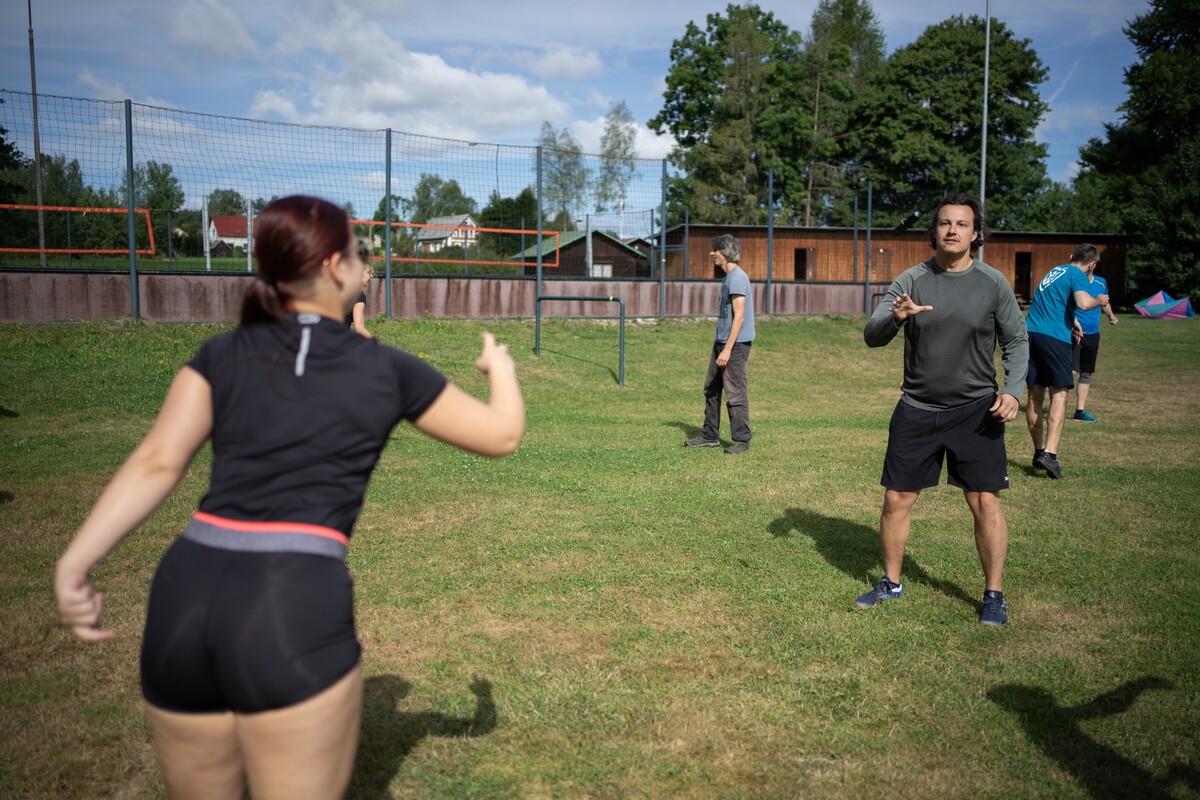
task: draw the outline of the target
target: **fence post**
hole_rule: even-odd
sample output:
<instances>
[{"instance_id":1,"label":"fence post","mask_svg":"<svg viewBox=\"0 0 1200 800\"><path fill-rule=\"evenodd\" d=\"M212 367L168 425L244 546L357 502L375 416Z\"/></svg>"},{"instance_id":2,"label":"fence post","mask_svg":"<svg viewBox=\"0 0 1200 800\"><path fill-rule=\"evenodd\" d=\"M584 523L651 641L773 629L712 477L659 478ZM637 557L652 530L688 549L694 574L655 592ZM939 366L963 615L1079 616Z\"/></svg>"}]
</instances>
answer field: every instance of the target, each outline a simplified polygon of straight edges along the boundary
<instances>
[{"instance_id":1,"label":"fence post","mask_svg":"<svg viewBox=\"0 0 1200 800\"><path fill-rule=\"evenodd\" d=\"M252 256L253 252L253 225L252 206L251 201L247 198L246 205L246 220L247 242L246 250L247 264L247 273L253 272Z\"/></svg>"},{"instance_id":2,"label":"fence post","mask_svg":"<svg viewBox=\"0 0 1200 800\"><path fill-rule=\"evenodd\" d=\"M768 173L768 238L766 292L764 313L768 315L771 313L771 303L773 268L773 223L774 219L773 186L774 171L773 167Z\"/></svg>"},{"instance_id":3,"label":"fence post","mask_svg":"<svg viewBox=\"0 0 1200 800\"><path fill-rule=\"evenodd\" d=\"M543 263L543 149L540 144L536 150L537 210L536 264L536 293L535 297L540 298L542 294ZM536 314L535 325L535 340L540 341L540 314Z\"/></svg>"},{"instance_id":4,"label":"fence post","mask_svg":"<svg viewBox=\"0 0 1200 800\"><path fill-rule=\"evenodd\" d=\"M132 102L127 98L124 102L125 112L126 166L127 170L126 183L128 227L128 244L130 271L131 315L135 318L140 317L136 259L136 231L134 215L136 204L134 193L133 141L132 136Z\"/></svg>"},{"instance_id":5,"label":"fence post","mask_svg":"<svg viewBox=\"0 0 1200 800\"><path fill-rule=\"evenodd\" d=\"M870 314L870 277L871 243L872 210L873 190L872 179L868 177L868 183L866 221L866 241L864 265L864 313Z\"/></svg>"},{"instance_id":6,"label":"fence post","mask_svg":"<svg viewBox=\"0 0 1200 800\"><path fill-rule=\"evenodd\" d=\"M667 225L666 210L667 175L667 162L664 158L661 163L661 182L660 189L661 193L660 210L660 250L659 257L660 261L659 278L659 319L665 317L665 294L666 284L665 280L666 264L666 229Z\"/></svg>"},{"instance_id":7,"label":"fence post","mask_svg":"<svg viewBox=\"0 0 1200 800\"><path fill-rule=\"evenodd\" d=\"M390 321L393 317L392 310L392 285L391 281L392 249L392 215L391 192L391 175L392 163L391 159L392 147L392 129L387 128L385 139L385 224L384 228L385 248L385 299L386 319Z\"/></svg>"}]
</instances>

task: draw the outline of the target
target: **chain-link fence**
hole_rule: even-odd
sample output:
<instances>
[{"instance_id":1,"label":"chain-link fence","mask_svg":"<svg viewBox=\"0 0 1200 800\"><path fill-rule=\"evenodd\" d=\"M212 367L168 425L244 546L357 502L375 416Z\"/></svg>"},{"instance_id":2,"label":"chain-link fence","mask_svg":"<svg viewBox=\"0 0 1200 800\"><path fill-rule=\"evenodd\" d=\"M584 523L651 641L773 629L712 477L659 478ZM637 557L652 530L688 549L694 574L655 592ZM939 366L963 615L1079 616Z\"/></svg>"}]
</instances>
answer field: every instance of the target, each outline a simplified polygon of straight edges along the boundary
<instances>
[{"instance_id":1,"label":"chain-link fence","mask_svg":"<svg viewBox=\"0 0 1200 800\"><path fill-rule=\"evenodd\" d=\"M103 101L0 90L0 160L0 266L75 269L129 269L131 233L137 271L253 270L249 253L254 217L273 197L302 193L320 196L345 206L381 269L395 275L517 275L530 273L538 259L538 230L560 232L540 253L544 263L553 273L595 277L644 277L652 275L664 211L666 172L662 160L611 158L545 148L462 141L396 132L278 123L156 107L124 101ZM611 246L597 257L592 248L597 240Z\"/></svg>"}]
</instances>

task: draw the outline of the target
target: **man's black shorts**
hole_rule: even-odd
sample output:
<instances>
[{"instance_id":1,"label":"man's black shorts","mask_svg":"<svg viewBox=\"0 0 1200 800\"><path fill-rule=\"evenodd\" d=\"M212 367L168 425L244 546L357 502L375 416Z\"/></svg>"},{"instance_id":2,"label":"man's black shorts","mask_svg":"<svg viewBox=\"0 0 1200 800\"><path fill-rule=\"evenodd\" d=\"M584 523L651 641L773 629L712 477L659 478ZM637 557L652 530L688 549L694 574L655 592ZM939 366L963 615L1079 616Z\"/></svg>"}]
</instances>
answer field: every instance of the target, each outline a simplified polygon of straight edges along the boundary
<instances>
[{"instance_id":1,"label":"man's black shorts","mask_svg":"<svg viewBox=\"0 0 1200 800\"><path fill-rule=\"evenodd\" d=\"M1084 334L1081 341L1073 346L1073 371L1082 374L1091 374L1095 372L1099 344L1100 334Z\"/></svg>"},{"instance_id":2,"label":"man's black shorts","mask_svg":"<svg viewBox=\"0 0 1200 800\"><path fill-rule=\"evenodd\" d=\"M989 413L996 396L990 396L962 407L940 411L921 410L901 399L894 410L889 427L889 438L881 482L885 488L897 491L918 491L938 484L944 456L946 462L949 484L970 491L998 491L1008 487L1007 460L1004 439L1005 424Z\"/></svg>"},{"instance_id":3,"label":"man's black shorts","mask_svg":"<svg viewBox=\"0 0 1200 800\"><path fill-rule=\"evenodd\" d=\"M1072 344L1041 333L1029 333L1029 364L1026 382L1029 387L1038 385L1049 388L1074 388L1074 379L1072 373Z\"/></svg>"}]
</instances>

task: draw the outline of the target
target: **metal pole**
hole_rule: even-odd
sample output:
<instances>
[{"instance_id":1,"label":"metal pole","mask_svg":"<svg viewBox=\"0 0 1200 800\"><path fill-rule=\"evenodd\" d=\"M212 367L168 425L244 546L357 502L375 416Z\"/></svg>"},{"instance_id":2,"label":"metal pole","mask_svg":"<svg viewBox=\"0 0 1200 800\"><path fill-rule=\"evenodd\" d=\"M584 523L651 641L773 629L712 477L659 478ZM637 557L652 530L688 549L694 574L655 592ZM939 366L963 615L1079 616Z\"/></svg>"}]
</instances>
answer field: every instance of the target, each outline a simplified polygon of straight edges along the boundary
<instances>
[{"instance_id":1,"label":"metal pole","mask_svg":"<svg viewBox=\"0 0 1200 800\"><path fill-rule=\"evenodd\" d=\"M773 271L773 223L774 219L773 210L773 185L774 169L768 171L768 239L767 262L766 293L764 308L764 313L768 315L771 313L772 279Z\"/></svg>"},{"instance_id":2,"label":"metal pole","mask_svg":"<svg viewBox=\"0 0 1200 800\"><path fill-rule=\"evenodd\" d=\"M864 273L864 313L871 313L870 304L870 276L872 209L873 191L872 179L868 178L868 187L866 221L866 239Z\"/></svg>"},{"instance_id":3,"label":"metal pole","mask_svg":"<svg viewBox=\"0 0 1200 800\"><path fill-rule=\"evenodd\" d=\"M857 282L858 256L858 221L859 207L858 200L857 187L856 185L854 197L853 228L852 282Z\"/></svg>"},{"instance_id":4,"label":"metal pole","mask_svg":"<svg viewBox=\"0 0 1200 800\"><path fill-rule=\"evenodd\" d=\"M66 213L66 226L67 248L67 266L69 270L72 265L71 238L71 214L68 210Z\"/></svg>"},{"instance_id":5,"label":"metal pole","mask_svg":"<svg viewBox=\"0 0 1200 800\"><path fill-rule=\"evenodd\" d=\"M247 273L253 272L252 253L253 249L252 244L253 240L252 219L252 208L251 201L247 198L246 205L246 220L247 242L246 248L247 266Z\"/></svg>"},{"instance_id":6,"label":"metal pole","mask_svg":"<svg viewBox=\"0 0 1200 800\"><path fill-rule=\"evenodd\" d=\"M166 213L167 221L167 226L166 224L168 258L169 268L173 270L174 262L173 242L172 213L169 209Z\"/></svg>"},{"instance_id":7,"label":"metal pole","mask_svg":"<svg viewBox=\"0 0 1200 800\"><path fill-rule=\"evenodd\" d=\"M667 162L664 158L661 163L662 168L661 173L660 230L660 255L659 286L659 307L658 314L660 318L665 317L665 294L666 286L665 282L666 264L666 200L667 178Z\"/></svg>"},{"instance_id":8,"label":"metal pole","mask_svg":"<svg viewBox=\"0 0 1200 800\"><path fill-rule=\"evenodd\" d=\"M391 201L391 175L392 129L387 128L385 138L385 224L384 228L385 242L385 299L386 319L390 321L392 317L392 229L393 211Z\"/></svg>"},{"instance_id":9,"label":"metal pole","mask_svg":"<svg viewBox=\"0 0 1200 800\"><path fill-rule=\"evenodd\" d=\"M41 207L43 203L43 192L40 159L40 146L39 123L37 100L34 37L32 23L31 0L27 0L27 10L29 23L28 34L30 61L33 129L35 191L36 203L38 207L39 261L41 268L46 268L44 211Z\"/></svg>"},{"instance_id":10,"label":"metal pole","mask_svg":"<svg viewBox=\"0 0 1200 800\"><path fill-rule=\"evenodd\" d=\"M542 296L543 248L543 148L539 145L536 152L537 208L537 235L535 239L536 261L535 338L535 356L540 354L541 309L540 300Z\"/></svg>"},{"instance_id":11,"label":"metal pole","mask_svg":"<svg viewBox=\"0 0 1200 800\"><path fill-rule=\"evenodd\" d=\"M131 315L135 318L140 317L138 290L136 256L136 244L134 178L132 127L132 104L130 99L125 99L126 156L127 178L126 182L128 226L128 241L131 287Z\"/></svg>"},{"instance_id":12,"label":"metal pole","mask_svg":"<svg viewBox=\"0 0 1200 800\"><path fill-rule=\"evenodd\" d=\"M981 156L979 200L981 208L985 208L985 188L987 165L987 140L989 116L988 107L990 55L990 10L991 0L986 1L985 53L982 126ZM983 246L980 246L977 257L983 261Z\"/></svg>"},{"instance_id":13,"label":"metal pole","mask_svg":"<svg viewBox=\"0 0 1200 800\"><path fill-rule=\"evenodd\" d=\"M686 206L683 213L685 213L684 224L683 251L684 255L683 276L685 280L689 278L689 251L690 247L689 218L689 210Z\"/></svg>"}]
</instances>

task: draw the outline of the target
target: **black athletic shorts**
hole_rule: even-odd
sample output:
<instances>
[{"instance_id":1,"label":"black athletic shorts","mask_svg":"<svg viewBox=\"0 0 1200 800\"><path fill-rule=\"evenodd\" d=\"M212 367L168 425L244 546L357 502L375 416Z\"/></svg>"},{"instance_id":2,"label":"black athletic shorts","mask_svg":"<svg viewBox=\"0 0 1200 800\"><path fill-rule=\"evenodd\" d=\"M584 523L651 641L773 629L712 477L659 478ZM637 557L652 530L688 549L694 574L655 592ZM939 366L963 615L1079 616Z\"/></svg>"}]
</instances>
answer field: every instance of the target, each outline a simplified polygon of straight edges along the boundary
<instances>
[{"instance_id":1,"label":"black athletic shorts","mask_svg":"<svg viewBox=\"0 0 1200 800\"><path fill-rule=\"evenodd\" d=\"M1027 377L1027 387L1038 385L1045 387L1062 388L1074 388L1074 379L1072 373L1072 344L1041 333L1029 333L1029 363Z\"/></svg>"},{"instance_id":2,"label":"black athletic shorts","mask_svg":"<svg viewBox=\"0 0 1200 800\"><path fill-rule=\"evenodd\" d=\"M151 588L141 658L142 691L147 703L172 712L201 713L226 711L253 712L284 708L314 696L343 678L359 661L361 650L354 628L352 580L342 559L302 552L247 552L223 549L180 538L170 547L160 563Z\"/></svg>"},{"instance_id":3,"label":"black athletic shorts","mask_svg":"<svg viewBox=\"0 0 1200 800\"><path fill-rule=\"evenodd\" d=\"M1095 372L1100 337L1100 333L1094 334L1084 334L1080 342L1074 344L1073 351L1073 372L1091 374Z\"/></svg>"},{"instance_id":4,"label":"black athletic shorts","mask_svg":"<svg viewBox=\"0 0 1200 800\"><path fill-rule=\"evenodd\" d=\"M901 399L894 410L889 427L889 437L881 481L883 487L896 491L918 491L938 484L944 457L946 462L949 484L970 491L997 491L1008 487L1007 460L1004 439L1005 424L988 412L996 397L990 396L955 409L935 411L916 408Z\"/></svg>"}]
</instances>

